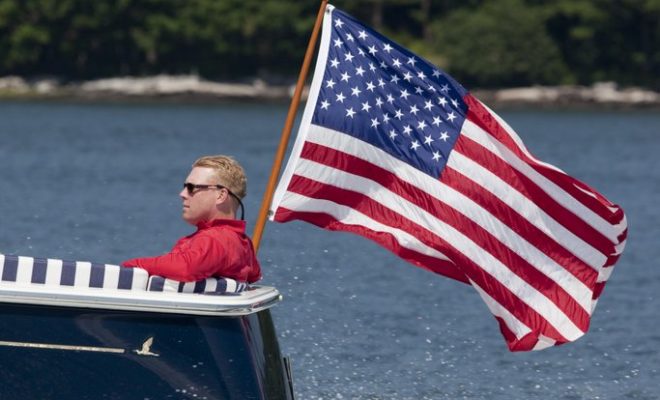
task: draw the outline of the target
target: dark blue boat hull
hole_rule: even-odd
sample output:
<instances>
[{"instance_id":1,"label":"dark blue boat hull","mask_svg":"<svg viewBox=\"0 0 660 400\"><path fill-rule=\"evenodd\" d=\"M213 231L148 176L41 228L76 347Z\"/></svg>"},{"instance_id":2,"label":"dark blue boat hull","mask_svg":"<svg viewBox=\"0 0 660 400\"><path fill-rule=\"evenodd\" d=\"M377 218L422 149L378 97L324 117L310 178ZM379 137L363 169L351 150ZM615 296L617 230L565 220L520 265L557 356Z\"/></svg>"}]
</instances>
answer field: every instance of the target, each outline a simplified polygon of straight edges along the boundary
<instances>
[{"instance_id":1,"label":"dark blue boat hull","mask_svg":"<svg viewBox=\"0 0 660 400\"><path fill-rule=\"evenodd\" d=\"M0 329L0 361L0 399L140 399L293 399L289 376L281 355L269 309L243 316L207 316L40 306L4 303L1 308Z\"/></svg>"}]
</instances>

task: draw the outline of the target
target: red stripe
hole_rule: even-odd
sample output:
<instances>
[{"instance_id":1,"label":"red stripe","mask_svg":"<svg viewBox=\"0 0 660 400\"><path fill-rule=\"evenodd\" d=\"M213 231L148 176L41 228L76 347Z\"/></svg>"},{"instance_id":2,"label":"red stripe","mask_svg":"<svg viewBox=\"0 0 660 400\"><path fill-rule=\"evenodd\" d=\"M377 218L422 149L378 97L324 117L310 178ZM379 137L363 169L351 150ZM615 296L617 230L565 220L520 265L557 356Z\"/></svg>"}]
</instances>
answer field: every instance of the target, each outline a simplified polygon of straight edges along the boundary
<instances>
[{"instance_id":1,"label":"red stripe","mask_svg":"<svg viewBox=\"0 0 660 400\"><path fill-rule=\"evenodd\" d=\"M623 210L619 208L616 212L610 211L607 207L617 207L599 193L591 188L587 185L563 173L540 164L522 151L506 130L482 104L476 99L470 95L466 95L463 99L469 107L468 112L467 119L474 123L490 134L542 175L553 182L580 202L607 221L613 224L620 222L623 217ZM593 194L594 196L587 194L583 190Z\"/></svg>"},{"instance_id":2,"label":"red stripe","mask_svg":"<svg viewBox=\"0 0 660 400\"><path fill-rule=\"evenodd\" d=\"M416 266L447 277L469 284L467 277L461 272L456 267L453 263L423 254L401 246L394 236L385 232L376 232L363 226L342 224L329 214L321 213L294 211L280 206L276 211L274 218L275 221L284 223L294 220L300 220L308 222L325 229L333 231L345 231L360 235L369 239L379 244L401 258Z\"/></svg>"},{"instance_id":3,"label":"red stripe","mask_svg":"<svg viewBox=\"0 0 660 400\"><path fill-rule=\"evenodd\" d=\"M495 218L507 226L573 275L588 287L593 288L598 276L597 271L567 250L536 226L523 217L496 196L485 190L475 190L479 185L450 167L446 167L443 171L441 181L477 203Z\"/></svg>"},{"instance_id":4,"label":"red stripe","mask_svg":"<svg viewBox=\"0 0 660 400\"><path fill-rule=\"evenodd\" d=\"M549 196L535 183L512 167L507 163L494 155L478 143L462 134L456 142L454 150L469 158L497 176L543 210L559 223L606 256L612 254L614 245L609 239Z\"/></svg>"},{"instance_id":5,"label":"red stripe","mask_svg":"<svg viewBox=\"0 0 660 400\"><path fill-rule=\"evenodd\" d=\"M522 279L547 297L562 310L573 310L568 315L581 330L588 325L589 315L566 291L480 226L443 202L439 201L418 188L400 180L397 176L384 169L353 156L320 145L307 143L300 157L310 158L314 161L326 165L375 181L445 222L472 239L476 244L499 260ZM420 231L425 233L425 238L419 237L425 244L434 247L437 236L419 225L408 226L413 223L406 218L403 225L393 224L392 220L399 221L402 217L387 208L381 213L377 207L382 206L369 198L351 191L334 195L327 193L327 186L307 179L298 186L291 183L289 190L316 198L320 197L355 208L384 224L396 226L417 235ZM591 267L586 268L594 273L587 286L592 287L597 275ZM555 288L548 292L547 288Z\"/></svg>"},{"instance_id":6,"label":"red stripe","mask_svg":"<svg viewBox=\"0 0 660 400\"><path fill-rule=\"evenodd\" d=\"M534 310L530 308L505 287L500 284L459 252L455 251L446 243L442 244L456 254L456 258L461 259L461 265L470 270L470 278L485 291L496 301L507 306L508 311L526 325L532 327L533 333L536 337L542 335L561 342L568 341L560 333L539 314ZM371 236L373 232L362 226L348 225L341 223L328 214L322 213L298 212L279 207L274 218L282 223L295 219L299 219L327 229L352 232L370 238L379 243L389 234L379 234L375 238ZM522 343L515 339L515 335L511 335L513 340L509 342L509 348L517 350L531 350L532 348L524 348L528 341ZM418 253L412 255L417 258ZM395 239L390 243L396 243ZM530 336L526 335L524 339Z\"/></svg>"}]
</instances>

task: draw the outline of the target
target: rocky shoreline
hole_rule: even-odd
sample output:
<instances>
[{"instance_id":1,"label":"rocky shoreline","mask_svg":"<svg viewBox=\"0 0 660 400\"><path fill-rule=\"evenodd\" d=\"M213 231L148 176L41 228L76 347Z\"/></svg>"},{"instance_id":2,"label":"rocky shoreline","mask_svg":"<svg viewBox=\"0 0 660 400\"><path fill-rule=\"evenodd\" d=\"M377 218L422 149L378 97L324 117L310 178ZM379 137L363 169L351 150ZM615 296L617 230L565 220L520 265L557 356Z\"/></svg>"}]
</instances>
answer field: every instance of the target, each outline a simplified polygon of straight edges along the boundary
<instances>
[{"instance_id":1,"label":"rocky shoreline","mask_svg":"<svg viewBox=\"0 0 660 400\"><path fill-rule=\"evenodd\" d=\"M292 97L294 85L270 85L261 80L255 80L250 83L227 83L204 80L195 75L158 75L150 77L121 77L78 82L62 83L56 79L48 78L29 80L16 76L0 77L0 99L38 99L51 100L66 99L88 101L162 100L211 102L216 101L262 101L285 102ZM494 90L472 90L473 94L485 103L493 107L542 107L549 108L582 106L586 107L633 108L660 108L660 93L642 88L619 88L614 82L596 83L592 87L578 86L560 86L550 87L540 86Z\"/></svg>"}]
</instances>

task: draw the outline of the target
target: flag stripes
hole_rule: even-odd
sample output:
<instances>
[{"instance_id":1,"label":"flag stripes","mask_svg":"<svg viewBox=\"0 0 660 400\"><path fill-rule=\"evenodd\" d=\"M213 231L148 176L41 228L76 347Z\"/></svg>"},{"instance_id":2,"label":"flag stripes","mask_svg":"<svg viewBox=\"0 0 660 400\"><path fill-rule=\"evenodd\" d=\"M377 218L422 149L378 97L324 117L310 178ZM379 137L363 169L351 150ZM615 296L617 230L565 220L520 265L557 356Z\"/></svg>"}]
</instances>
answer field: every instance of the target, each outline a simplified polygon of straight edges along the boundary
<instances>
[{"instance_id":1,"label":"flag stripes","mask_svg":"<svg viewBox=\"0 0 660 400\"><path fill-rule=\"evenodd\" d=\"M308 101L291 157L273 198L271 218L280 222L300 219L327 229L347 231L368 237L413 264L472 285L495 316L511 350L536 350L575 340L588 331L591 314L625 242L627 228L623 211L592 189L553 166L534 158L509 125L444 73L389 41L340 12L332 25L333 7L328 7L320 51Z\"/></svg>"}]
</instances>

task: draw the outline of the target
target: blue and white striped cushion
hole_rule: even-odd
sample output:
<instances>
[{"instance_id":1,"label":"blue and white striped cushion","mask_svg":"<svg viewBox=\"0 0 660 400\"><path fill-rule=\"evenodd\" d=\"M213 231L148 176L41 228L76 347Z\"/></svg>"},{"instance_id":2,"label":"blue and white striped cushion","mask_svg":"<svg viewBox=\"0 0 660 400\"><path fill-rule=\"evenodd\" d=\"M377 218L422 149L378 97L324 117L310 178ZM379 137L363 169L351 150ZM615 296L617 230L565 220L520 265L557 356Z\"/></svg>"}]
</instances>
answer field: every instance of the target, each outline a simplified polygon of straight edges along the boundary
<instances>
[{"instance_id":1,"label":"blue and white striped cushion","mask_svg":"<svg viewBox=\"0 0 660 400\"><path fill-rule=\"evenodd\" d=\"M242 282L237 281L230 278L209 278L194 282L181 282L165 278L161 276L150 276L147 288L148 291L165 292L194 293L211 293L215 294L234 293L239 293L243 291L247 288L247 284Z\"/></svg>"},{"instance_id":2,"label":"blue and white striped cushion","mask_svg":"<svg viewBox=\"0 0 660 400\"><path fill-rule=\"evenodd\" d=\"M98 288L132 290L144 291L147 285L148 273L144 270L137 268L124 268L120 266L109 264L102 264L79 261L67 261L55 259L46 259L21 256L4 255L0 253L0 283L12 282L17 284L73 287L78 288Z\"/></svg>"}]
</instances>

